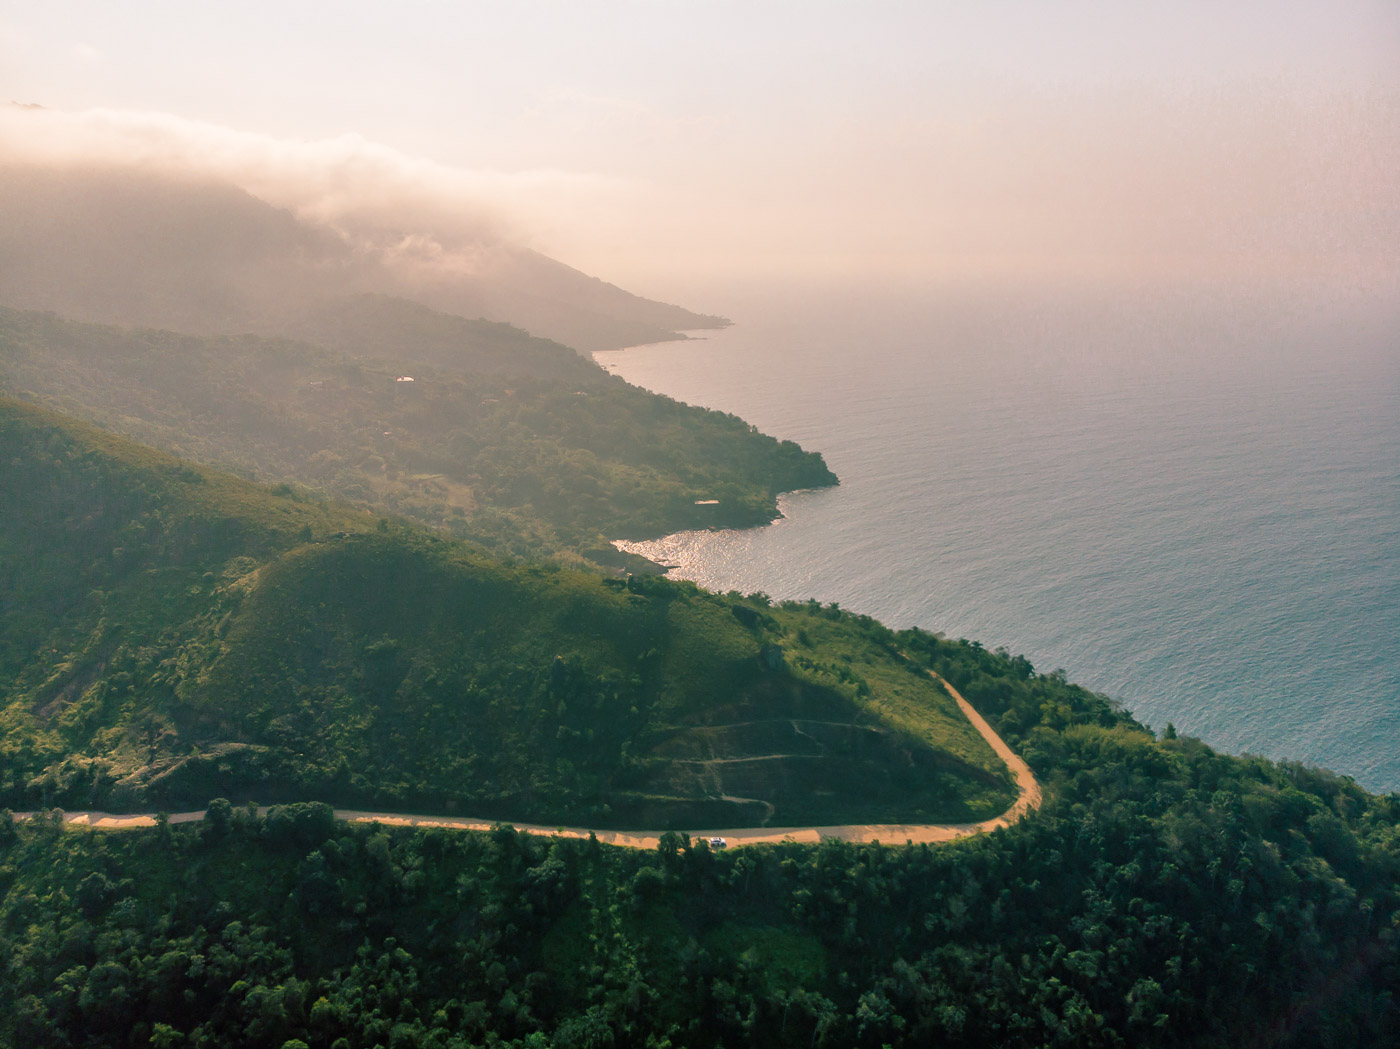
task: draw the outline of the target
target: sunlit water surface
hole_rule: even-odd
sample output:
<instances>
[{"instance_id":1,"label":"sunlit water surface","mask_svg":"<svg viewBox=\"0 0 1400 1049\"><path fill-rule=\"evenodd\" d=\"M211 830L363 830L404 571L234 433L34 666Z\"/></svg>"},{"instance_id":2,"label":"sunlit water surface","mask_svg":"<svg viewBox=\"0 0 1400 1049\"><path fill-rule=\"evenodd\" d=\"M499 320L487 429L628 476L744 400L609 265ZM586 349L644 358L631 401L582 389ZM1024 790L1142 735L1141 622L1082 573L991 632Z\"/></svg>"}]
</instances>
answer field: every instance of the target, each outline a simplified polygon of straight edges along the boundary
<instances>
[{"instance_id":1,"label":"sunlit water surface","mask_svg":"<svg viewBox=\"0 0 1400 1049\"><path fill-rule=\"evenodd\" d=\"M762 530L687 533L633 547L707 587L834 602L897 626L915 625L1027 654L1040 669L1065 668L1071 679L1121 700L1140 719L1160 729L1168 722L1219 747L1327 765L1380 792L1400 786L1400 310L1360 298L1164 293L1104 296L1037 293L860 295L760 294L734 304L735 327L703 339L596 355L603 366L648 389L738 414L763 430L822 452L842 481L840 488L784 496L784 519Z\"/></svg>"}]
</instances>

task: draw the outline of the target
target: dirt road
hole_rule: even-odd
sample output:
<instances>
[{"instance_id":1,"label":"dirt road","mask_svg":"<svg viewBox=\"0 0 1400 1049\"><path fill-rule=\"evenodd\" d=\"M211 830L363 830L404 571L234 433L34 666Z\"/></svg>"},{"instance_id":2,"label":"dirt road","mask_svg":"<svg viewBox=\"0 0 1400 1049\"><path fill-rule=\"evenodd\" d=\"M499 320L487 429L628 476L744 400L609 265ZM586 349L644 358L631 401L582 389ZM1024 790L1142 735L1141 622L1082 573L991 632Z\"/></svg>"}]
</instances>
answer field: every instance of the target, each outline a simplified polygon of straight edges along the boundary
<instances>
[{"instance_id":1,"label":"dirt road","mask_svg":"<svg viewBox=\"0 0 1400 1049\"><path fill-rule=\"evenodd\" d=\"M1016 802L1004 814L981 822L961 824L875 824L802 827L714 829L688 832L692 838L724 837L729 847L788 841L815 843L828 838L857 842L882 842L887 844L938 843L1006 827L1040 805L1042 798L1040 786L1023 760L1013 752L978 713L949 683L930 671L1012 772L1019 792ZM583 839L593 836L601 843L640 849L656 849L663 831L622 831L512 823L517 830L528 833ZM353 822L375 822L388 826L436 827L483 831L492 829L497 823L480 819L414 815L335 809L336 818ZM63 817L68 824L103 829L122 829L156 826L156 814L116 815L97 812L71 812ZM172 825L203 820L203 810L170 814L167 818ZM34 813L16 813L17 818L28 818Z\"/></svg>"}]
</instances>

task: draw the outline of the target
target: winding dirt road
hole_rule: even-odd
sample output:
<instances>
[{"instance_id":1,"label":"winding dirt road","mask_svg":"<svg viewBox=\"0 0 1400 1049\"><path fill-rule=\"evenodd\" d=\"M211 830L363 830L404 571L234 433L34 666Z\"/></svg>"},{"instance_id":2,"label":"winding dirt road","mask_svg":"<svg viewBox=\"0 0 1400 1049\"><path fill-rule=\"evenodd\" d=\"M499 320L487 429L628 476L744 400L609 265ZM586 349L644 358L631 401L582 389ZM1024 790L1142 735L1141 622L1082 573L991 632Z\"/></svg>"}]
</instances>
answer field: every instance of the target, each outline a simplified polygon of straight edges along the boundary
<instances>
[{"instance_id":1,"label":"winding dirt road","mask_svg":"<svg viewBox=\"0 0 1400 1049\"><path fill-rule=\"evenodd\" d=\"M718 829L688 832L692 838L724 837L729 847L788 841L814 843L831 838L860 843L939 843L1012 825L1042 803L1041 789L1026 763L1015 754L953 686L930 671L1013 774L1019 794L1013 806L1001 815L981 822L961 824L872 824L811 827ZM656 849L663 831L619 831L513 823L514 829L527 833L583 839L593 836L603 844L642 849ZM438 827L481 831L490 830L500 822L463 818L411 815L336 809L336 818L353 822L375 822L388 826ZM96 812L65 813L65 823L99 829L123 829L155 826L157 821L154 814L118 815ZM169 814L171 825L203 820L204 810ZM17 818L33 817L34 813L16 813Z\"/></svg>"}]
</instances>

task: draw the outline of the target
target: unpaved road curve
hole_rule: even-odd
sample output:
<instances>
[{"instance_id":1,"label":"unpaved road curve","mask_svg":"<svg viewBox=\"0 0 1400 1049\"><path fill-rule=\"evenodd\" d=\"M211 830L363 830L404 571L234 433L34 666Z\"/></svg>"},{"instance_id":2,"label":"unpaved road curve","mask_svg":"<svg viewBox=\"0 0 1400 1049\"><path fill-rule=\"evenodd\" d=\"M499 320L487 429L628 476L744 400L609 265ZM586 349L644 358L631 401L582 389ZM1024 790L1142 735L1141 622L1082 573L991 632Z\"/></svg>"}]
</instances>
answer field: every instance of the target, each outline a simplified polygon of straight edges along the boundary
<instances>
[{"instance_id":1,"label":"unpaved road curve","mask_svg":"<svg viewBox=\"0 0 1400 1049\"><path fill-rule=\"evenodd\" d=\"M1041 804L1042 792L1027 764L1014 753L952 685L930 671L1013 774L1019 794L1013 806L1000 816L980 822L961 824L875 824L814 827L717 829L689 832L692 838L722 836L730 847L787 841L815 843L828 838L862 843L883 842L887 844L939 843L1008 826ZM600 843L642 849L656 849L663 831L622 831L512 823L516 830L527 833L584 839L594 835ZM354 822L373 822L393 826L437 827L483 831L492 829L498 822L466 818L414 815L335 809L336 818ZM97 812L71 812L63 817L68 824L104 829L120 829L156 826L155 814L115 815ZM200 821L205 814L202 810L168 815L171 824ZM16 813L17 818L28 818L33 813Z\"/></svg>"}]
</instances>

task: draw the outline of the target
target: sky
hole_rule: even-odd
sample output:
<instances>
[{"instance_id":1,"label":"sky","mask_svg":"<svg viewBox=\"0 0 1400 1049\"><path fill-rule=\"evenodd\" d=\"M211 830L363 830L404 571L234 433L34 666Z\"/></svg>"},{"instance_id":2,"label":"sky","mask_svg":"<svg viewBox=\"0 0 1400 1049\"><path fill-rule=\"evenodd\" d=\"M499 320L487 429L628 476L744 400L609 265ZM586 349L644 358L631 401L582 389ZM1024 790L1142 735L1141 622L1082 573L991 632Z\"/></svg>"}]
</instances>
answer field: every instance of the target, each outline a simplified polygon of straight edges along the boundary
<instances>
[{"instance_id":1,"label":"sky","mask_svg":"<svg viewBox=\"0 0 1400 1049\"><path fill-rule=\"evenodd\" d=\"M232 178L271 202L326 219L371 212L445 239L508 236L639 293L700 306L689 289L724 280L869 277L893 281L1030 278L1394 281L1400 263L1400 3L1357 0L1207 3L1009 2L452 2L90 2L7 0L0 4L0 99L46 107L41 122L12 109L0 123L0 153L185 165Z\"/></svg>"}]
</instances>

